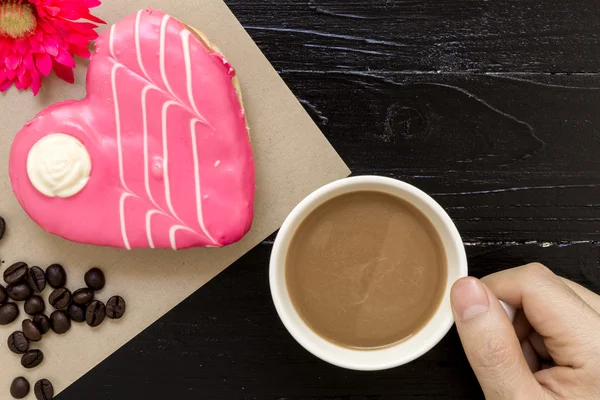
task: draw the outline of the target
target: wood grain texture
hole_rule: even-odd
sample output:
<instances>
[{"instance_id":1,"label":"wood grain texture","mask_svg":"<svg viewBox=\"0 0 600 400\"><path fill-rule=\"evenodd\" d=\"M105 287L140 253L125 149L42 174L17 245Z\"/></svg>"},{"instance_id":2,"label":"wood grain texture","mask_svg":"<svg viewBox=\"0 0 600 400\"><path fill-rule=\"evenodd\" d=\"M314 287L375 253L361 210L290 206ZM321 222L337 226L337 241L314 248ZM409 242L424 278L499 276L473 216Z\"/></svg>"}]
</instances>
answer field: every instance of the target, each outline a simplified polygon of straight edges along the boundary
<instances>
[{"instance_id":1,"label":"wood grain texture","mask_svg":"<svg viewBox=\"0 0 600 400\"><path fill-rule=\"evenodd\" d=\"M464 237L472 275L479 276L535 260L544 262L556 272L600 293L600 25L594 0L566 3L558 1L404 0L228 0L230 6L355 174L378 174L406 180L432 194L450 213ZM329 366L304 351L285 330L274 311L268 287L268 260L273 238L264 242L62 394L61 399L231 399L482 399L481 392L464 356L455 330L424 357L406 366L378 373L358 373Z\"/></svg>"}]
</instances>

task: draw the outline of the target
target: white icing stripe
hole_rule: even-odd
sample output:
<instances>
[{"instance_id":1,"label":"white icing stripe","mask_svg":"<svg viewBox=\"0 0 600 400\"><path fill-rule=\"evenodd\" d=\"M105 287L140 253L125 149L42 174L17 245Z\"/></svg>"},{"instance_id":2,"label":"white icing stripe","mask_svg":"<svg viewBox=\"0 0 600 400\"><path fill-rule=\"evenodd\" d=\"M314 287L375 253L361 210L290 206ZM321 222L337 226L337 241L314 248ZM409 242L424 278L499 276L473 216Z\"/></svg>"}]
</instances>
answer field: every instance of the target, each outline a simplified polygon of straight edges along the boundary
<instances>
[{"instance_id":1,"label":"white icing stripe","mask_svg":"<svg viewBox=\"0 0 600 400\"><path fill-rule=\"evenodd\" d=\"M160 34L160 47L159 51L160 55L160 68L161 76L166 88L172 96L176 97L173 92L168 81L165 70L165 54L166 30L169 19L170 19L169 15L165 15L161 21Z\"/></svg>"},{"instance_id":2,"label":"white icing stripe","mask_svg":"<svg viewBox=\"0 0 600 400\"><path fill-rule=\"evenodd\" d=\"M175 225L170 228L169 235L171 246L173 250L177 250L176 241L175 235L177 231L181 230L185 230L193 233L197 233L195 231L187 227L179 225Z\"/></svg>"},{"instance_id":3,"label":"white icing stripe","mask_svg":"<svg viewBox=\"0 0 600 400\"><path fill-rule=\"evenodd\" d=\"M111 86L113 94L113 100L115 111L115 118L117 142L119 173L121 183L126 190L129 191L124 179L123 159L121 137L121 129L120 114L116 83L116 72L123 65L117 64L112 66L111 75ZM119 213L121 232L125 248L129 250L131 249L126 230L125 213L124 205L126 198L132 196L130 193L123 193L120 198ZM114 52L114 38L115 24L111 28L109 38L109 46L112 58L116 60Z\"/></svg>"},{"instance_id":4,"label":"white icing stripe","mask_svg":"<svg viewBox=\"0 0 600 400\"><path fill-rule=\"evenodd\" d=\"M194 96L193 92L192 79L192 69L190 51L190 45L189 38L191 34L189 30L185 29L180 32L182 40L182 44L184 56L184 61L186 73L186 81L188 98L191 105L194 111L199 118L203 124L210 125L198 110L196 105Z\"/></svg>"},{"instance_id":5,"label":"white icing stripe","mask_svg":"<svg viewBox=\"0 0 600 400\"><path fill-rule=\"evenodd\" d=\"M160 214L160 212L156 210L152 210L146 213L146 230L149 246L149 247L153 249L155 248L154 243L152 238L151 223L152 216L155 214Z\"/></svg>"},{"instance_id":6,"label":"white icing stripe","mask_svg":"<svg viewBox=\"0 0 600 400\"><path fill-rule=\"evenodd\" d=\"M116 57L114 51L114 39L115 25L112 25L110 29L109 42L109 50L112 58L116 60Z\"/></svg>"},{"instance_id":7,"label":"white icing stripe","mask_svg":"<svg viewBox=\"0 0 600 400\"><path fill-rule=\"evenodd\" d=\"M180 220L175 211L172 205L170 189L169 172L168 144L167 133L167 116L168 110L171 105L177 105L177 102L173 101L168 101L163 105L162 112L162 133L163 155L163 176L165 187L165 198L170 212L176 219Z\"/></svg>"},{"instance_id":8,"label":"white icing stripe","mask_svg":"<svg viewBox=\"0 0 600 400\"><path fill-rule=\"evenodd\" d=\"M126 230L125 213L125 209L124 207L126 198L130 197L134 197L129 193L123 193L120 198L119 213L120 211L120 223L121 231L124 243L124 245L127 250L131 250L131 247L128 239Z\"/></svg>"},{"instance_id":9,"label":"white icing stripe","mask_svg":"<svg viewBox=\"0 0 600 400\"><path fill-rule=\"evenodd\" d=\"M146 191L149 198L156 207L158 207L152 195L150 187L149 176L149 161L148 138L148 132L147 109L147 95L148 91L152 89L156 89L155 87L148 85L142 90L142 107L143 129L143 136L144 158L144 178Z\"/></svg>"},{"instance_id":10,"label":"white icing stripe","mask_svg":"<svg viewBox=\"0 0 600 400\"><path fill-rule=\"evenodd\" d=\"M135 30L135 41L137 60L141 70L149 81L150 79L146 70L145 69L142 58L140 42L140 22L143 11L144 10L140 10L136 15Z\"/></svg>"},{"instance_id":11,"label":"white icing stripe","mask_svg":"<svg viewBox=\"0 0 600 400\"><path fill-rule=\"evenodd\" d=\"M200 227L204 233L214 244L218 244L216 240L210 235L204 224L202 207L201 188L200 182L199 161L197 146L196 129L196 122L202 122L196 119L192 119L190 125L193 158L194 162L195 191L196 198L197 214L198 220Z\"/></svg>"}]
</instances>

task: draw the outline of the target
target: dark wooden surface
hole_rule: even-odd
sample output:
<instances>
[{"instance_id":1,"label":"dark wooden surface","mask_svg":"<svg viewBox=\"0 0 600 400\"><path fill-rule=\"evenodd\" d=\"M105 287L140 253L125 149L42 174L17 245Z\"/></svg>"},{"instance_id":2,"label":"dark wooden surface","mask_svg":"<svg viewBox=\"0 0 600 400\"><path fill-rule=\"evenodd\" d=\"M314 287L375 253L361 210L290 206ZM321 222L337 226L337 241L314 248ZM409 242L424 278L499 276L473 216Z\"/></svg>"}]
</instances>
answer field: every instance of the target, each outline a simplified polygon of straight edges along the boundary
<instances>
[{"instance_id":1,"label":"dark wooden surface","mask_svg":"<svg viewBox=\"0 0 600 400\"><path fill-rule=\"evenodd\" d=\"M432 194L452 215L465 240L472 275L479 276L534 260L543 261L555 271L600 293L600 23L597 0L562 1L558 0L228 0L229 5L355 174L378 174L406 180ZM84 377L58 398L62 400L129 399L481 399L481 393L463 354L455 330L424 357L404 367L377 373L358 373L331 367L305 352L284 329L275 312L268 287L268 261L272 243L271 237Z\"/></svg>"}]
</instances>

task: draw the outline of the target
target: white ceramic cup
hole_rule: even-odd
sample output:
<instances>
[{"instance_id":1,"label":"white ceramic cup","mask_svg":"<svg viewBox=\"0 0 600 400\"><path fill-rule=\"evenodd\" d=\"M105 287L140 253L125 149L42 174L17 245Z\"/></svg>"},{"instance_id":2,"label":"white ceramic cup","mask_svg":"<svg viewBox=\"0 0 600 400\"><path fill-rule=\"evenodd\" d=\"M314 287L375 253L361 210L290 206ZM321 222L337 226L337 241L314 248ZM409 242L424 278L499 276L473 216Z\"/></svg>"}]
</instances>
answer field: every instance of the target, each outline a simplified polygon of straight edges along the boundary
<instances>
[{"instance_id":1,"label":"white ceramic cup","mask_svg":"<svg viewBox=\"0 0 600 400\"><path fill-rule=\"evenodd\" d=\"M454 323L450 302L450 290L454 282L468 274L467 259L460 235L453 222L440 205L424 192L411 185L394 179L375 176L358 176L333 182L315 191L298 204L285 221L275 241L270 262L270 284L273 300L279 316L290 333L308 351L325 361L341 367L356 370L381 370L403 365L421 356L431 349L443 338ZM426 326L409 338L397 344L385 348L370 350L361 350L342 347L325 340L309 328L294 308L287 289L285 267L288 249L292 238L300 223L317 207L332 198L347 193L357 191L376 191L390 194L405 200L416 207L429 218L440 236L445 252L448 267L447 280L442 300L437 310Z\"/></svg>"}]
</instances>

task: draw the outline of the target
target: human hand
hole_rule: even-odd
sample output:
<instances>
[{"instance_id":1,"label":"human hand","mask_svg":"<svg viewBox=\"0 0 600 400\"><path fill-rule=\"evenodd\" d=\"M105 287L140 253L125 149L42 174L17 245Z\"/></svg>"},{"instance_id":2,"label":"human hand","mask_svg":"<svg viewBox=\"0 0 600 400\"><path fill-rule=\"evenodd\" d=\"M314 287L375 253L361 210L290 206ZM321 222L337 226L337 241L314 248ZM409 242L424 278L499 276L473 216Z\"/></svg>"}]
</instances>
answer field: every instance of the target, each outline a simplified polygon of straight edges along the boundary
<instances>
[{"instance_id":1,"label":"human hand","mask_svg":"<svg viewBox=\"0 0 600 400\"><path fill-rule=\"evenodd\" d=\"M540 264L530 264L525 266L504 271L488 276L480 281L474 278L463 278L455 283L451 292L451 300L457 328L468 359L475 373L487 400L511 400L600 399L600 296L575 283L559 277ZM498 298L519 309L513 325L498 300Z\"/></svg>"}]
</instances>

